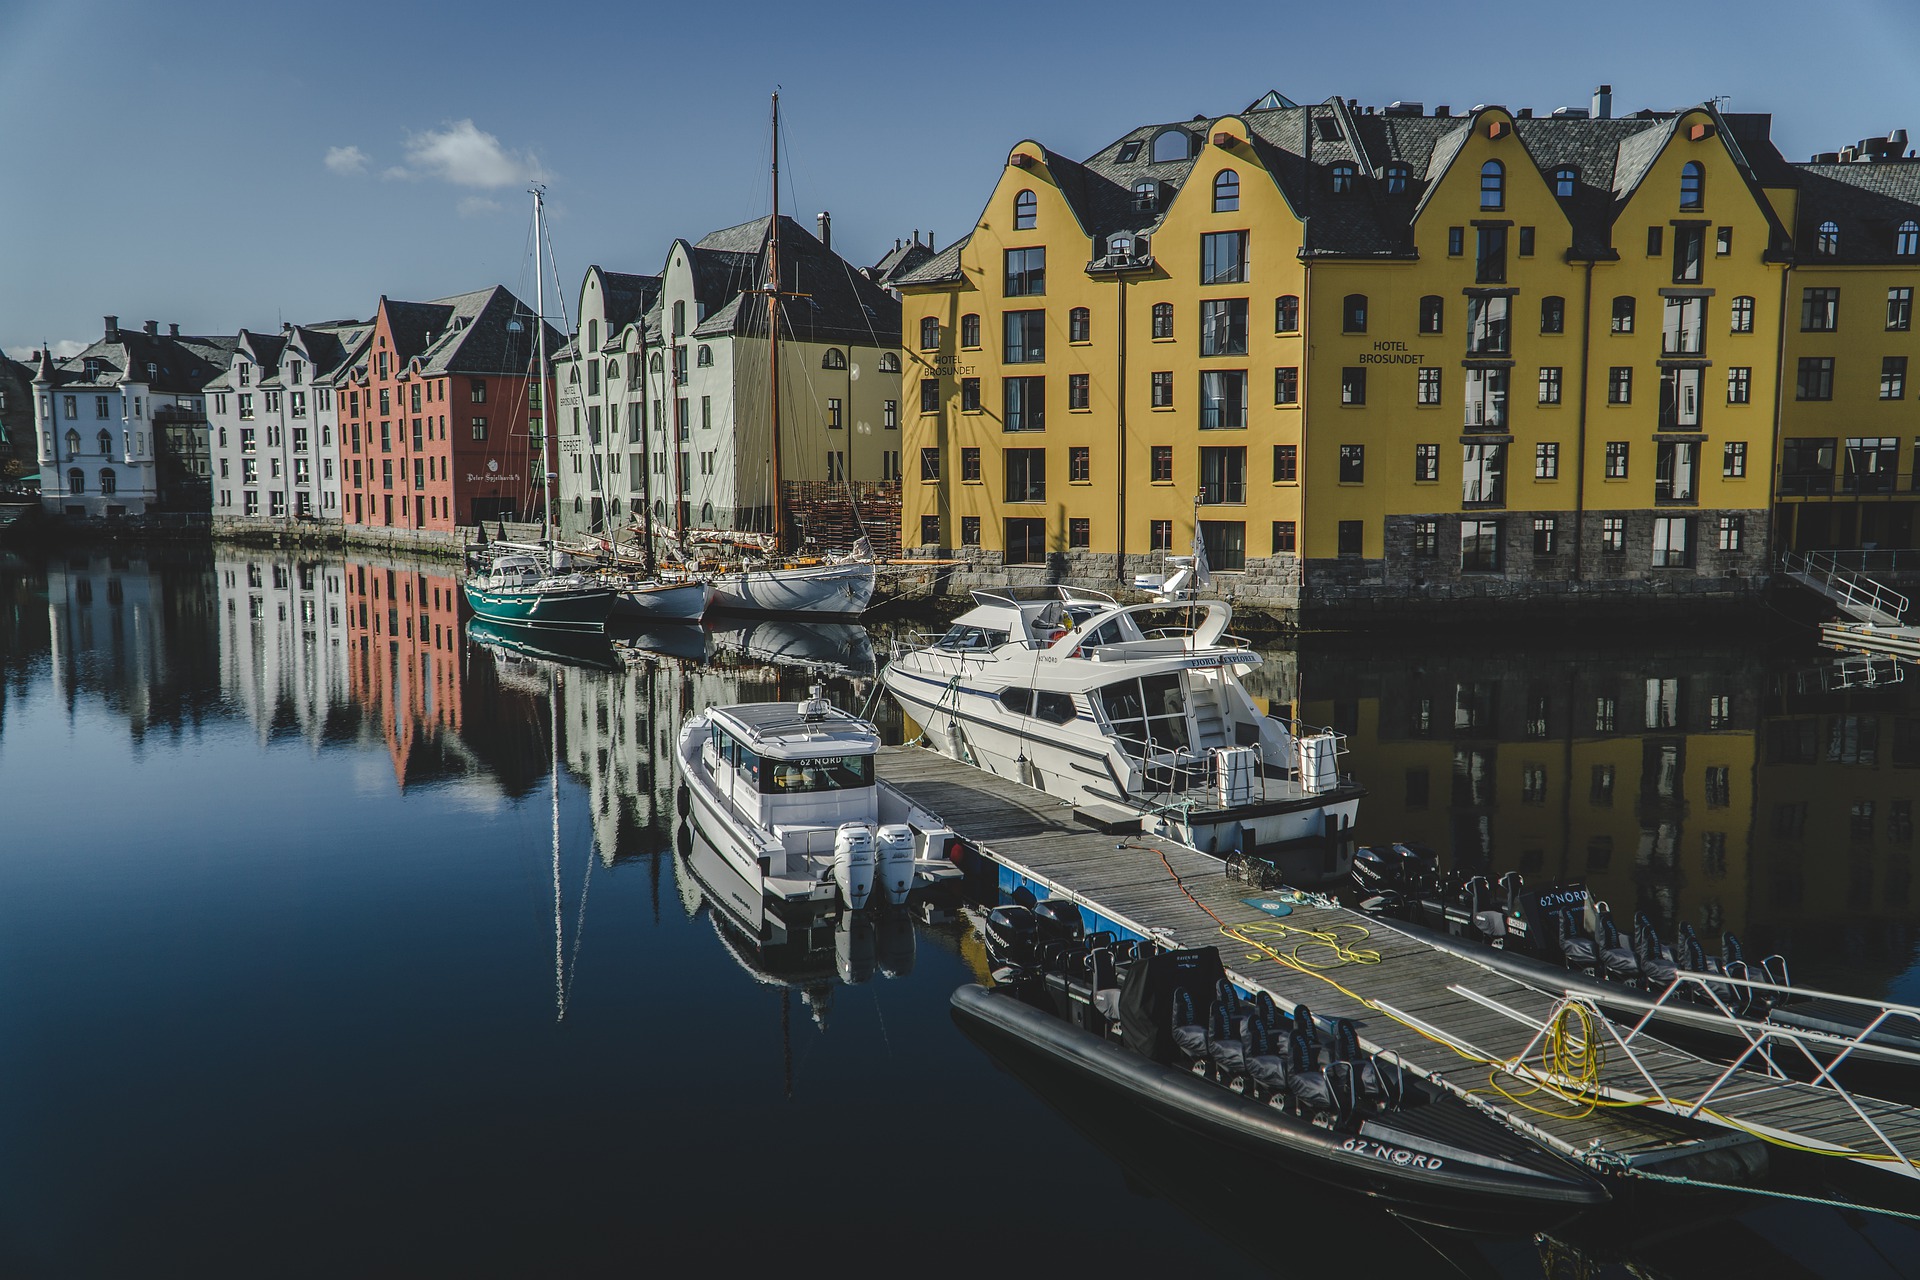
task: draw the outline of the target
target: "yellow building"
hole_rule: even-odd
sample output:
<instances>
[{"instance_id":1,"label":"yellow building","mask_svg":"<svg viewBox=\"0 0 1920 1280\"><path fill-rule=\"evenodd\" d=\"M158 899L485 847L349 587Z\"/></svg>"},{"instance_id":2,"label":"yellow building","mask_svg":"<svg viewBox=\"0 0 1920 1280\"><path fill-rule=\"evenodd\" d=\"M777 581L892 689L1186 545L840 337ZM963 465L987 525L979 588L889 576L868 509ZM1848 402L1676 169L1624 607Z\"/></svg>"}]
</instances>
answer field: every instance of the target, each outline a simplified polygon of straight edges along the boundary
<instances>
[{"instance_id":1,"label":"yellow building","mask_svg":"<svg viewBox=\"0 0 1920 1280\"><path fill-rule=\"evenodd\" d=\"M1337 99L1306 108L1271 93L1237 115L1136 128L1083 162L1019 142L971 233L895 283L903 295L906 544L957 552L986 572L1026 563L1094 585L1123 583L1192 548L1197 522L1213 570L1245 574L1228 589L1278 608L1370 608L1410 599L1740 597L1764 584L1790 218L1774 212L1794 173L1767 141L1768 117L1726 115L1709 106L1611 119L1607 101L1544 118L1489 105L1462 114L1405 103L1374 111Z\"/></svg>"}]
</instances>

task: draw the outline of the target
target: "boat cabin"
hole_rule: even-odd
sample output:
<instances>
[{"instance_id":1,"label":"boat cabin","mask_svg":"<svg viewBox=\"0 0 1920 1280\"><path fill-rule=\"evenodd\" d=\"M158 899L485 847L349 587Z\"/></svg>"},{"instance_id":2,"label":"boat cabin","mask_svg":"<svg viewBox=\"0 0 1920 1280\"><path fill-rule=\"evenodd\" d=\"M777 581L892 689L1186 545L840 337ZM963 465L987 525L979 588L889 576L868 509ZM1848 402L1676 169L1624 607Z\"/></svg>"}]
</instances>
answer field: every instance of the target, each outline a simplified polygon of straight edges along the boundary
<instances>
[{"instance_id":1,"label":"boat cabin","mask_svg":"<svg viewBox=\"0 0 1920 1280\"><path fill-rule=\"evenodd\" d=\"M723 799L740 818L777 833L782 828L825 828L830 849L833 830L845 822L878 822L876 776L877 736L865 722L818 699L800 703L757 703L711 708L708 740L702 747L703 760Z\"/></svg>"},{"instance_id":2,"label":"boat cabin","mask_svg":"<svg viewBox=\"0 0 1920 1280\"><path fill-rule=\"evenodd\" d=\"M1043 646L1097 613L1118 608L1117 602L1105 593L1051 584L971 591L976 606L959 617L934 645L941 650L985 653L1008 643L1021 643L1028 647Z\"/></svg>"}]
</instances>

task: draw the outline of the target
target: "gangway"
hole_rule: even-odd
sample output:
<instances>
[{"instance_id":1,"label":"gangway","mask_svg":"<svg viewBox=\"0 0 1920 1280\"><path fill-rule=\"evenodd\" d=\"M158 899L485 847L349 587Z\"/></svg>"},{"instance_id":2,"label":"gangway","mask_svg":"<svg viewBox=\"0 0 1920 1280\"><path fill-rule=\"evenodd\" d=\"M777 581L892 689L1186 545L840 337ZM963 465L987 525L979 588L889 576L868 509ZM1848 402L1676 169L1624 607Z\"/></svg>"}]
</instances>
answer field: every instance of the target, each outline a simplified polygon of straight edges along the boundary
<instances>
[{"instance_id":1,"label":"gangway","mask_svg":"<svg viewBox=\"0 0 1920 1280\"><path fill-rule=\"evenodd\" d=\"M1782 559L1782 572L1789 578L1827 597L1858 622L1878 627L1900 627L1910 602L1905 595L1861 573L1846 567L1830 553L1810 552L1788 552Z\"/></svg>"}]
</instances>

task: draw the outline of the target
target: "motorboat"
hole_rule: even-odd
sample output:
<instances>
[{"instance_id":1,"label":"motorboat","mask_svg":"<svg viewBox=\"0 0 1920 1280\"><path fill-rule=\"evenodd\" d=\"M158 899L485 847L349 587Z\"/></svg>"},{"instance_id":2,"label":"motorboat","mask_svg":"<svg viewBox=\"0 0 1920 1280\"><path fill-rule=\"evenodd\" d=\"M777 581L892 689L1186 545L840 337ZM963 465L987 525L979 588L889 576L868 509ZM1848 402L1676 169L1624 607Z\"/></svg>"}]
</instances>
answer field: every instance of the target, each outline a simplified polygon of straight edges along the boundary
<instances>
[{"instance_id":1,"label":"motorboat","mask_svg":"<svg viewBox=\"0 0 1920 1280\"><path fill-rule=\"evenodd\" d=\"M1589 1000L1616 1024L1638 1026L1722 1060L1746 1055L1747 1066L1805 1076L1814 1072L1807 1052L1826 1065L1839 1061L1838 1079L1910 1095L1920 1089L1920 1008L1820 991L1794 982L1784 955L1750 956L1735 933L1724 931L1718 952L1710 952L1689 922L1680 923L1670 942L1643 912L1621 925L1608 905L1577 880L1529 887L1520 872L1510 872L1493 881L1482 875L1442 875L1432 850L1410 843L1360 848L1350 878L1362 895L1359 908L1436 946L1529 985ZM1748 1054L1756 1043L1766 1043L1768 1052Z\"/></svg>"},{"instance_id":2,"label":"motorboat","mask_svg":"<svg viewBox=\"0 0 1920 1280\"><path fill-rule=\"evenodd\" d=\"M734 869L764 896L787 903L838 902L854 911L874 902L903 905L916 885L958 878L959 871L948 855L952 832L942 827L919 827L908 821L905 806L889 797L885 814L875 771L880 735L872 724L833 706L819 685L801 703L767 702L710 707L687 719L678 738L677 761L682 777L678 798L683 813Z\"/></svg>"},{"instance_id":3,"label":"motorboat","mask_svg":"<svg viewBox=\"0 0 1920 1280\"><path fill-rule=\"evenodd\" d=\"M507 548L473 565L462 585L465 598L475 615L490 622L548 630L603 633L615 602L615 592L595 576L573 569L565 556L556 554L550 561L529 551Z\"/></svg>"},{"instance_id":4,"label":"motorboat","mask_svg":"<svg viewBox=\"0 0 1920 1280\"><path fill-rule=\"evenodd\" d=\"M1346 837L1365 791L1339 768L1345 738L1329 730L1310 730L1263 712L1240 681L1262 658L1228 630L1232 608L1216 600L1121 605L1104 593L1056 585L973 590L974 605L938 637L897 640L881 678L934 750L1080 805L1082 818L1106 829L1161 835L1211 854L1261 860L1293 884L1319 883L1345 875L1351 855Z\"/></svg>"},{"instance_id":5,"label":"motorboat","mask_svg":"<svg viewBox=\"0 0 1920 1280\"><path fill-rule=\"evenodd\" d=\"M1227 978L1217 949L1161 950L1150 943L1080 932L1073 904L1049 901L996 907L984 927L994 986L964 985L951 997L955 1020L999 1058L1015 1052L1042 1057L1080 1077L1086 1086L1300 1176L1371 1196L1433 1220L1556 1219L1610 1200L1606 1185L1580 1165L1542 1148L1441 1088L1361 1049L1353 1022L1319 1020L1303 1005L1283 1013L1263 992L1249 998Z\"/></svg>"}]
</instances>

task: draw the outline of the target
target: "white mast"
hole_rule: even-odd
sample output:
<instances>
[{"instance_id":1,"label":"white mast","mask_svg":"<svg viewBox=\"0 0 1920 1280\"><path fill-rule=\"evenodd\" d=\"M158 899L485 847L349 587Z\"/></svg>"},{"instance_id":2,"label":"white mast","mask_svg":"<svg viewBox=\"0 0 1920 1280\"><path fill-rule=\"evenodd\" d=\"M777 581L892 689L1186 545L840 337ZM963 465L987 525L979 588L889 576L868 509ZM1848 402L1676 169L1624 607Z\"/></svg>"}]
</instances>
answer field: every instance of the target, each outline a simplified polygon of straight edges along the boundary
<instances>
[{"instance_id":1,"label":"white mast","mask_svg":"<svg viewBox=\"0 0 1920 1280\"><path fill-rule=\"evenodd\" d=\"M544 242L542 221L544 187L536 182L529 188L533 198L535 265L537 365L534 384L538 389L542 431L540 455L541 475L542 541L550 542L553 537L551 514L551 487L556 466L550 466L548 454L553 442L551 406L547 403L545 377L547 358L544 318L544 270L540 259Z\"/></svg>"}]
</instances>

